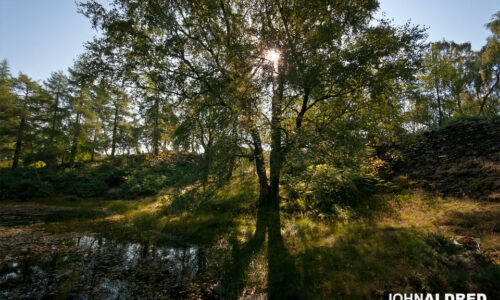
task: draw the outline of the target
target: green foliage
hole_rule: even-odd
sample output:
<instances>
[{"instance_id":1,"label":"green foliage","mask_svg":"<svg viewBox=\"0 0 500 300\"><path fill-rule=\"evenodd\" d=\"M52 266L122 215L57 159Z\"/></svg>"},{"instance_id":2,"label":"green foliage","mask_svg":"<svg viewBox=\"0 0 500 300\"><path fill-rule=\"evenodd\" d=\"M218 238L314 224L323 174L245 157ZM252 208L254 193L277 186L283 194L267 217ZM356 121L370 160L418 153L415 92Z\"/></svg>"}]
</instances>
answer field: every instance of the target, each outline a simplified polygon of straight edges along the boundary
<instances>
[{"instance_id":1,"label":"green foliage","mask_svg":"<svg viewBox=\"0 0 500 300\"><path fill-rule=\"evenodd\" d=\"M466 263L457 256L463 253L442 236L422 234L409 229L377 228L362 224L363 211L379 209L384 197L375 193L392 188L380 178L390 176L391 165L374 156L371 146L382 142L409 141L423 128L498 117L500 94L500 13L486 26L493 32L481 51L472 51L469 43L438 42L425 49L425 29L409 24L397 27L387 20L374 18L379 1L289 1L267 0L245 1L141 1L115 0L106 7L95 0L80 1L79 7L99 32L67 74L54 72L42 87L22 73L13 79L4 60L0 68L0 167L12 162L13 170L0 169L0 200L22 200L65 195L68 201L109 196L125 199L161 194L161 203L115 204L106 208L126 214L119 223L138 236L153 231L164 237L179 236L183 242L212 244L224 238L234 240L234 254L240 251L236 240L255 235L240 252L254 255L267 238L270 299L276 275L295 272L294 260L298 262L303 288L325 298L330 296L368 298L379 288L435 291L445 288L457 291L470 282L488 287L498 275L498 268L481 269L471 275L460 271ZM287 218L294 212L304 213L301 220L284 228L303 242L291 259L281 237L280 203ZM109 214L91 208L53 213L44 222L82 222L105 217ZM342 232L329 231L330 247L318 247L313 242L315 234L331 224L317 220L332 216L343 222L355 218L360 221ZM291 268L271 274L276 262ZM464 223L476 224L479 219L461 215ZM475 189L484 188L485 180L471 181ZM257 224L244 223L257 212ZM391 160L400 160L398 151L387 155ZM267 205L277 210L262 213ZM471 258L481 263L480 254Z\"/></svg>"},{"instance_id":2,"label":"green foliage","mask_svg":"<svg viewBox=\"0 0 500 300\"><path fill-rule=\"evenodd\" d=\"M54 193L55 188L45 177L47 173L42 169L17 169L13 170L9 169L0 169L0 200L29 200L35 197L45 197Z\"/></svg>"},{"instance_id":3,"label":"green foliage","mask_svg":"<svg viewBox=\"0 0 500 300\"><path fill-rule=\"evenodd\" d=\"M495 121L500 120L500 116L487 116L479 115L455 114L455 115L443 122L442 126L434 128L430 128L432 129L445 128L452 125L459 123L481 122L484 121Z\"/></svg>"},{"instance_id":4,"label":"green foliage","mask_svg":"<svg viewBox=\"0 0 500 300\"><path fill-rule=\"evenodd\" d=\"M149 195L154 194L158 192L162 189L166 187L166 176L160 171L152 170L143 173L139 176L131 176L125 185L125 189L133 196Z\"/></svg>"},{"instance_id":5,"label":"green foliage","mask_svg":"<svg viewBox=\"0 0 500 300\"><path fill-rule=\"evenodd\" d=\"M383 181L374 175L366 174L349 169L339 169L326 164L309 166L303 173L298 174L294 177L287 177L285 180L285 189L290 197L289 201L297 202L299 207L303 210L308 211L310 210L325 213L338 213L338 205L359 208L374 205L374 200L371 196L383 187Z\"/></svg>"},{"instance_id":6,"label":"green foliage","mask_svg":"<svg viewBox=\"0 0 500 300\"><path fill-rule=\"evenodd\" d=\"M78 168L66 168L62 167L56 168L43 167L39 168L22 168L14 170L6 169L0 169L0 200L26 200L56 195L67 195L88 198L105 197L108 189L113 188L119 188L121 197L132 198L143 195L152 195L157 193L168 186L172 186L192 183L198 179L198 175L195 171L196 166L193 162L182 165L173 165L167 166L161 164L151 167L144 157L129 157L128 162L124 159L109 160L92 164L88 163L79 165Z\"/></svg>"},{"instance_id":7,"label":"green foliage","mask_svg":"<svg viewBox=\"0 0 500 300\"><path fill-rule=\"evenodd\" d=\"M459 44L445 40L431 44L426 52L422 71L419 75L419 81L415 87L414 92L409 98L410 110L408 114L408 121L427 126L443 125L447 119L460 115L468 115L497 116L499 111L500 71L500 39L498 35L499 13L496 13L487 25L492 34L487 40L486 44L478 51L471 50L470 43Z\"/></svg>"},{"instance_id":8,"label":"green foliage","mask_svg":"<svg viewBox=\"0 0 500 300\"><path fill-rule=\"evenodd\" d=\"M9 65L6 60L3 60L0 65L0 162L4 163L8 163L10 168L10 162L12 158L15 145L15 134L19 124L19 120L15 117L17 109L16 106L16 96L12 87L13 79L10 73Z\"/></svg>"},{"instance_id":9,"label":"green foliage","mask_svg":"<svg viewBox=\"0 0 500 300\"><path fill-rule=\"evenodd\" d=\"M200 174L197 173L196 163L192 161L175 160L169 164L159 163L153 166L145 165L144 167L131 169L126 177L126 181L123 186L124 194L127 197L135 197L143 195L153 195L168 187L182 186L194 183L195 181L199 179Z\"/></svg>"}]
</instances>

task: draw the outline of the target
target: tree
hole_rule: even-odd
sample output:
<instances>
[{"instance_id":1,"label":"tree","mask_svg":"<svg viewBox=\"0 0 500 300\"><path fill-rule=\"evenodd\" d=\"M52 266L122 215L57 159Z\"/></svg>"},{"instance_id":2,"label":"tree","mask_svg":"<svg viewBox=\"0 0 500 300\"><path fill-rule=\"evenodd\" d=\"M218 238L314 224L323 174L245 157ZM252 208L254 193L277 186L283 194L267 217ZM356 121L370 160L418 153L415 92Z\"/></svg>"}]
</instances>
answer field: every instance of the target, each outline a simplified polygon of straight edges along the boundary
<instances>
[{"instance_id":1,"label":"tree","mask_svg":"<svg viewBox=\"0 0 500 300\"><path fill-rule=\"evenodd\" d=\"M107 123L112 115L112 111L109 106L111 101L110 93L105 86L101 86L89 85L89 100L90 109L87 114L87 120L89 135L88 133L89 139L87 142L90 155L90 161L94 161L96 152L104 151L109 148L110 140L106 132L107 128Z\"/></svg>"},{"instance_id":2,"label":"tree","mask_svg":"<svg viewBox=\"0 0 500 300\"><path fill-rule=\"evenodd\" d=\"M227 112L219 112L227 108L216 106L206 106L204 98L195 98L188 101L184 101L183 105L181 117L174 133L175 142L181 149L201 152L201 176L204 186L208 181L211 171L217 175L218 182L223 182L231 176L235 158L242 153L238 150L237 137L237 133L238 127L233 117Z\"/></svg>"},{"instance_id":3,"label":"tree","mask_svg":"<svg viewBox=\"0 0 500 300\"><path fill-rule=\"evenodd\" d=\"M70 102L70 112L73 119L71 129L71 146L69 160L69 165L74 165L76 156L78 154L83 141L87 141L87 136L88 132L85 130L83 125L87 118L91 119L95 120L95 111L92 110L91 91L93 79L92 74L88 71L89 67L88 66L89 62L87 57L81 56L70 70L70 76L69 81L72 87Z\"/></svg>"},{"instance_id":4,"label":"tree","mask_svg":"<svg viewBox=\"0 0 500 300\"><path fill-rule=\"evenodd\" d=\"M200 106L217 106L222 108L214 111L224 116L235 115L238 124L244 131L241 141L253 149L253 155L259 180L261 202L278 202L281 170L286 161L287 154L293 147L304 147L302 141L322 105L339 108L339 119L346 116L341 112L357 108L368 109L370 105L380 100L380 95L388 95L398 82L412 79L419 62L420 40L423 36L423 30L409 26L397 28L383 20L376 25L369 25L378 6L378 1L352 1L344 3L317 1L283 3L279 1L205 1L133 2L117 0L115 9L107 11L95 1L88 1L81 6L85 14L91 18L95 26L100 28L108 41L114 36L134 43L143 52L133 52L134 57L122 56L128 65L138 60L143 61L151 57L161 57L165 64L142 64L137 72L157 75L148 77L156 87L168 82L175 83L177 93L165 88L160 89L180 100L200 97ZM268 179L264 149L270 149ZM123 47L108 49L114 55L122 53ZM101 41L93 42L95 50ZM160 47L159 43L170 47ZM168 74L161 78L158 74Z\"/></svg>"},{"instance_id":5,"label":"tree","mask_svg":"<svg viewBox=\"0 0 500 300\"><path fill-rule=\"evenodd\" d=\"M498 88L500 81L500 12L497 12L493 17L492 21L485 26L492 32L492 36L488 37L487 44L480 50L480 61L478 61L479 67L479 72L481 76L481 81L478 81L476 89L477 93L480 98L480 105L479 112L484 114L486 105L489 98L492 94L494 90Z\"/></svg>"},{"instance_id":6,"label":"tree","mask_svg":"<svg viewBox=\"0 0 500 300\"><path fill-rule=\"evenodd\" d=\"M165 55L171 44L163 29L158 30L149 26L148 22L140 12L142 4L124 3L123 8L129 10L127 16L123 16L117 11L106 12L96 0L80 4L80 11L90 18L94 27L102 28L103 35L100 39L96 39L88 45L89 51L93 56L94 66L94 73L107 76L123 82L124 88L134 89L136 98L140 98L139 105L139 110L145 122L144 132L149 138L152 153L156 156L160 152L161 144L165 137L161 135L165 131L168 122L164 122L163 116L171 111L169 105L173 99L171 72L171 56ZM169 23L170 17L164 18L164 23Z\"/></svg>"},{"instance_id":7,"label":"tree","mask_svg":"<svg viewBox=\"0 0 500 300\"><path fill-rule=\"evenodd\" d=\"M16 97L12 87L13 79L10 73L8 62L4 59L0 65L0 139L0 161L9 161L12 159L12 155L15 142L15 132L18 125L18 121L15 117L16 107Z\"/></svg>"},{"instance_id":8,"label":"tree","mask_svg":"<svg viewBox=\"0 0 500 300\"><path fill-rule=\"evenodd\" d=\"M111 89L112 95L111 108L113 112L112 122L111 151L111 157L114 158L116 150L118 146L119 140L121 140L120 129L120 125L123 124L122 120L130 113L128 112L130 100L126 92L117 88Z\"/></svg>"},{"instance_id":9,"label":"tree","mask_svg":"<svg viewBox=\"0 0 500 300\"><path fill-rule=\"evenodd\" d=\"M466 92L470 78L470 67L474 55L470 49L470 43L458 44L444 40L432 44L429 48L424 59L424 73L421 77L423 90L423 93L427 95L427 99L432 102L428 104L437 108L437 122L440 126L444 119L462 110L462 105L463 93Z\"/></svg>"},{"instance_id":10,"label":"tree","mask_svg":"<svg viewBox=\"0 0 500 300\"><path fill-rule=\"evenodd\" d=\"M69 84L67 76L61 71L57 72L53 72L44 84L44 92L48 95L50 102L47 108L47 123L44 136L46 140L45 155L44 161L49 165L53 165L57 163L58 157L62 157L68 144L66 137L66 122L69 116L68 106L69 104Z\"/></svg>"},{"instance_id":11,"label":"tree","mask_svg":"<svg viewBox=\"0 0 500 300\"><path fill-rule=\"evenodd\" d=\"M23 151L23 145L27 138L31 133L35 126L34 117L36 117L36 111L39 98L38 98L40 91L40 86L25 74L20 73L14 82L14 89L17 95L16 111L16 115L19 120L19 124L17 129L15 149L14 151L12 167L13 169L17 168Z\"/></svg>"},{"instance_id":12,"label":"tree","mask_svg":"<svg viewBox=\"0 0 500 300\"><path fill-rule=\"evenodd\" d=\"M420 85L410 100L413 107L412 115L413 120L426 125L440 124L448 118L460 114L488 114L493 115L498 112L498 93L500 85L500 40L498 36L498 27L500 23L500 13L496 13L491 22L486 25L491 31L492 35L488 37L486 45L479 51L472 51L469 43L459 44L445 40L431 44L425 55L423 72L419 75Z\"/></svg>"}]
</instances>

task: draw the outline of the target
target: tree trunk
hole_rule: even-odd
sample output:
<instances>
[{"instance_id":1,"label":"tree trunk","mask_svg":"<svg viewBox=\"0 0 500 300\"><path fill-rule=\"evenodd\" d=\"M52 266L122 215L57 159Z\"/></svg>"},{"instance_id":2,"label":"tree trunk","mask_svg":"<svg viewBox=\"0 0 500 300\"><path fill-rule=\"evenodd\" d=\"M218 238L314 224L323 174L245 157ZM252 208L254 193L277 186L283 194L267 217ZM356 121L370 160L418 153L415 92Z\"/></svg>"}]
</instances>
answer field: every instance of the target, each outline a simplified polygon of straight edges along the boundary
<instances>
[{"instance_id":1,"label":"tree trunk","mask_svg":"<svg viewBox=\"0 0 500 300\"><path fill-rule=\"evenodd\" d=\"M273 94L271 111L272 109L271 130L271 142L270 165L270 188L268 202L273 203L279 201L279 187L280 177L284 152L282 148L282 133L281 122L283 91L283 76L278 73L278 85Z\"/></svg>"},{"instance_id":2,"label":"tree trunk","mask_svg":"<svg viewBox=\"0 0 500 300\"><path fill-rule=\"evenodd\" d=\"M77 148L78 140L79 136L80 126L81 113L77 113L75 124L74 132L70 156L69 164L72 166L74 165Z\"/></svg>"},{"instance_id":3,"label":"tree trunk","mask_svg":"<svg viewBox=\"0 0 500 300\"><path fill-rule=\"evenodd\" d=\"M438 106L438 124L441 125L442 123L442 116L441 101L439 89L438 85L436 85L436 91Z\"/></svg>"},{"instance_id":4,"label":"tree trunk","mask_svg":"<svg viewBox=\"0 0 500 300\"><path fill-rule=\"evenodd\" d=\"M203 157L202 170L202 182L204 188L208 182L209 172L211 168L211 151L210 147L204 149L204 152L202 156Z\"/></svg>"},{"instance_id":5,"label":"tree trunk","mask_svg":"<svg viewBox=\"0 0 500 300\"><path fill-rule=\"evenodd\" d=\"M254 154L257 176L258 174L259 186L259 203L262 204L266 202L268 198L269 192L269 187L268 182L265 165L265 161L263 153L262 143L260 137L260 135L253 124L251 129L250 127L250 133L252 137L254 149Z\"/></svg>"},{"instance_id":6,"label":"tree trunk","mask_svg":"<svg viewBox=\"0 0 500 300\"><path fill-rule=\"evenodd\" d=\"M159 152L159 95L155 98L154 107L154 114L153 135L153 142L152 140L153 152L154 156L158 156Z\"/></svg>"},{"instance_id":7,"label":"tree trunk","mask_svg":"<svg viewBox=\"0 0 500 300\"><path fill-rule=\"evenodd\" d=\"M112 145L111 158L114 158L115 154L116 146L116 136L118 123L119 113L119 109L118 104L119 103L115 102L115 111L113 124L112 141Z\"/></svg>"},{"instance_id":8,"label":"tree trunk","mask_svg":"<svg viewBox=\"0 0 500 300\"><path fill-rule=\"evenodd\" d=\"M253 140L254 148L254 154L257 172L259 180L259 201L260 205L273 204L279 203L279 187L280 177L283 159L285 152L282 147L281 140L282 136L281 131L281 120L283 92L283 78L278 72L278 87L274 90L271 109L272 113L271 126L271 142L270 165L270 169L269 184L268 181L265 166L262 144L258 131L254 123L252 123L250 131Z\"/></svg>"},{"instance_id":9,"label":"tree trunk","mask_svg":"<svg viewBox=\"0 0 500 300\"><path fill-rule=\"evenodd\" d=\"M480 111L478 111L482 114L484 114L484 108L488 98L493 91L494 89L498 84L500 80L500 71L496 73L496 79L494 83L489 90L485 96L484 96L480 106Z\"/></svg>"},{"instance_id":10,"label":"tree trunk","mask_svg":"<svg viewBox=\"0 0 500 300\"><path fill-rule=\"evenodd\" d=\"M303 119L308 107L309 96L310 92L308 87L304 89L304 94L301 109L298 114L296 120L296 128L298 129L302 127L302 125Z\"/></svg>"},{"instance_id":11,"label":"tree trunk","mask_svg":"<svg viewBox=\"0 0 500 300\"><path fill-rule=\"evenodd\" d=\"M91 159L90 161L92 162L94 161L95 153L95 146L97 138L97 127L94 131L94 135L92 144Z\"/></svg>"},{"instance_id":12,"label":"tree trunk","mask_svg":"<svg viewBox=\"0 0 500 300\"><path fill-rule=\"evenodd\" d=\"M21 152L22 144L24 137L24 132L26 124L27 111L28 95L29 91L28 88L26 88L24 101L23 105L23 109L21 113L21 121L19 125L17 137L16 146L13 159L12 169L16 169L18 166L18 164Z\"/></svg>"},{"instance_id":13,"label":"tree trunk","mask_svg":"<svg viewBox=\"0 0 500 300\"><path fill-rule=\"evenodd\" d=\"M52 144L54 143L56 126L57 120L57 113L59 101L59 92L57 92L53 109L52 124L51 128L50 143Z\"/></svg>"},{"instance_id":14,"label":"tree trunk","mask_svg":"<svg viewBox=\"0 0 500 300\"><path fill-rule=\"evenodd\" d=\"M23 135L24 131L25 123L26 122L24 117L22 117L18 130L16 145L13 160L12 169L14 169L18 167L18 163L21 151L22 143L23 139Z\"/></svg>"},{"instance_id":15,"label":"tree trunk","mask_svg":"<svg viewBox=\"0 0 500 300\"><path fill-rule=\"evenodd\" d=\"M232 177L235 164L236 156L232 154L230 154L228 169L225 176L224 177L224 182L229 182ZM236 142L235 142L237 139L236 135L237 133L234 127L233 126L232 135L232 146L235 150L238 146Z\"/></svg>"}]
</instances>

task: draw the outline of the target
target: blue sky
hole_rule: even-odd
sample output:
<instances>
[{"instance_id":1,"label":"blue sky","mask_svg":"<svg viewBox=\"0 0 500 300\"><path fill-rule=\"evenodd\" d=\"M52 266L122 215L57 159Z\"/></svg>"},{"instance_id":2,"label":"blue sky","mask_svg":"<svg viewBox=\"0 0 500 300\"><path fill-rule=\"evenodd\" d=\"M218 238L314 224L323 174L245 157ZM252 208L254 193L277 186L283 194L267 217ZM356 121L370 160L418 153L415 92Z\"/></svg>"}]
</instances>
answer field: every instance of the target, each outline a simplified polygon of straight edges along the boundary
<instances>
[{"instance_id":1,"label":"blue sky","mask_svg":"<svg viewBox=\"0 0 500 300\"><path fill-rule=\"evenodd\" d=\"M17 74L20 70L36 80L42 80L48 77L52 71L65 70L72 65L73 60L78 54L83 52L83 43L91 39L95 33L91 28L89 21L83 16L76 13L76 6L73 0L0 0L0 59L6 58L10 64L12 73ZM479 49L484 43L488 33L484 26L495 12L500 10L500 0L380 0L381 6L380 11L386 12L386 18L394 20L395 24L403 24L410 19L415 24L428 26L429 41L435 41L444 38L458 42L471 42L474 49Z\"/></svg>"}]
</instances>

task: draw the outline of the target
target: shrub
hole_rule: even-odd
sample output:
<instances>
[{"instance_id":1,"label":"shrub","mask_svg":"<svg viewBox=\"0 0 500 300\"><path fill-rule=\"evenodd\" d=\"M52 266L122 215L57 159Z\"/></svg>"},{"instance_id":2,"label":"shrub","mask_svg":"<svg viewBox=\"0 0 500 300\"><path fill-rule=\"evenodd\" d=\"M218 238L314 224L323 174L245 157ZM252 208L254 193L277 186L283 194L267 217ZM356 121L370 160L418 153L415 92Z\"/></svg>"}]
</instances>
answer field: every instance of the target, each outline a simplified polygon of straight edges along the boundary
<instances>
[{"instance_id":1,"label":"shrub","mask_svg":"<svg viewBox=\"0 0 500 300\"><path fill-rule=\"evenodd\" d=\"M365 205L370 201L371 197L377 190L382 181L375 176L358 172L348 169L339 169L325 164L309 166L306 171L299 176L286 178L285 188L291 198L298 202L305 209L319 210L321 212L334 213L339 210L336 209L337 205L356 207Z\"/></svg>"},{"instance_id":2,"label":"shrub","mask_svg":"<svg viewBox=\"0 0 500 300\"><path fill-rule=\"evenodd\" d=\"M151 167L139 168L128 174L126 181L122 186L124 193L127 197L133 197L143 195L152 195L157 193L168 186L186 185L194 183L199 178L194 165L187 164L182 161L180 166L172 166L164 164L157 164Z\"/></svg>"},{"instance_id":3,"label":"shrub","mask_svg":"<svg viewBox=\"0 0 500 300\"><path fill-rule=\"evenodd\" d=\"M36 168L0 169L0 200L27 200L54 195L73 195L85 198L102 196L108 188L121 185L124 181L126 170L121 167L103 163L96 167L95 166L83 165L78 168L50 168L46 167Z\"/></svg>"},{"instance_id":4,"label":"shrub","mask_svg":"<svg viewBox=\"0 0 500 300\"><path fill-rule=\"evenodd\" d=\"M21 200L23 201L28 200L34 197L42 197L47 196L54 192L51 184L43 180L39 170L31 169L18 169L14 170L8 169L2 169L0 172L0 200Z\"/></svg>"},{"instance_id":5,"label":"shrub","mask_svg":"<svg viewBox=\"0 0 500 300\"><path fill-rule=\"evenodd\" d=\"M442 125L437 125L431 128L432 129L440 129L445 128L449 126L461 123L477 122L492 121L498 121L500 118L498 115L485 116L472 114L460 114L458 113L447 119L443 121Z\"/></svg>"},{"instance_id":6,"label":"shrub","mask_svg":"<svg viewBox=\"0 0 500 300\"><path fill-rule=\"evenodd\" d=\"M161 159L157 158L154 162L143 155L127 157L118 157L112 160L108 158L98 162L80 162L75 168L69 168L62 166L55 168L47 167L40 163L33 164L33 168L0 169L0 200L25 200L56 195L72 195L84 198L102 197L110 187L119 187L123 196L130 198L138 196L156 194L167 186L188 185L193 183L199 178L196 157L191 155L183 154L176 157L172 152Z\"/></svg>"},{"instance_id":7,"label":"shrub","mask_svg":"<svg viewBox=\"0 0 500 300\"><path fill-rule=\"evenodd\" d=\"M127 180L124 186L125 192L130 196L149 195L154 194L158 192L166 186L166 176L160 173L148 171L138 173L130 176Z\"/></svg>"}]
</instances>

